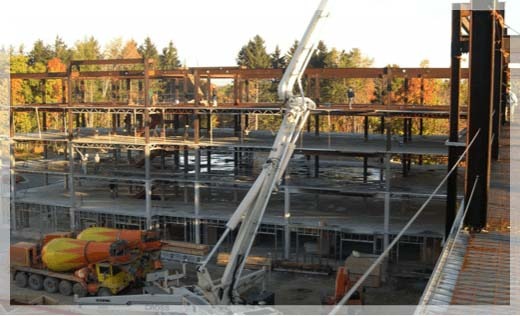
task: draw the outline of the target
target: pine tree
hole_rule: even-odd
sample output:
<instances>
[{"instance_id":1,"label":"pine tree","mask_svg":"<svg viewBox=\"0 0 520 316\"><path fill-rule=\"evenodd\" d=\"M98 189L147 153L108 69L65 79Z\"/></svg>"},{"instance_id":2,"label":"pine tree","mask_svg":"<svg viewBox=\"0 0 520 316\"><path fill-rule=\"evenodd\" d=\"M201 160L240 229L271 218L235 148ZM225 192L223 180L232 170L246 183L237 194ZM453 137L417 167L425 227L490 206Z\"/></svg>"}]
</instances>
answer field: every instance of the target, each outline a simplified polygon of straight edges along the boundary
<instances>
[{"instance_id":1,"label":"pine tree","mask_svg":"<svg viewBox=\"0 0 520 316\"><path fill-rule=\"evenodd\" d=\"M265 41L257 34L253 39L249 41L247 45L243 46L238 55L237 60L237 64L240 66L244 66L251 69L262 68L269 68L271 64L271 60L269 55L266 50Z\"/></svg>"},{"instance_id":2,"label":"pine tree","mask_svg":"<svg viewBox=\"0 0 520 316\"><path fill-rule=\"evenodd\" d=\"M325 68L328 55L329 55L328 49L323 41L319 41L315 52L311 58L309 65L312 68ZM328 66L331 67L331 65Z\"/></svg>"},{"instance_id":3,"label":"pine tree","mask_svg":"<svg viewBox=\"0 0 520 316\"><path fill-rule=\"evenodd\" d=\"M181 63L178 56L178 52L172 41L170 41L167 47L163 48L162 53L159 57L160 63L160 68L163 69L172 69L177 68L181 66Z\"/></svg>"},{"instance_id":4,"label":"pine tree","mask_svg":"<svg viewBox=\"0 0 520 316\"><path fill-rule=\"evenodd\" d=\"M32 49L29 53L29 60L28 62L30 66L40 63L45 65L54 55L52 49L49 45L45 45L43 41L41 40L37 40L34 44Z\"/></svg>"},{"instance_id":5,"label":"pine tree","mask_svg":"<svg viewBox=\"0 0 520 316\"><path fill-rule=\"evenodd\" d=\"M291 62L292 58L294 55L299 44L299 41L297 40L296 39L293 43L293 44L289 49L285 56L285 58L287 65Z\"/></svg>"},{"instance_id":6,"label":"pine tree","mask_svg":"<svg viewBox=\"0 0 520 316\"><path fill-rule=\"evenodd\" d=\"M155 45L152 41L150 37L146 37L143 44L139 46L138 50L142 57L143 58L147 60L148 59L152 59L156 61L158 61L159 57L158 51Z\"/></svg>"},{"instance_id":7,"label":"pine tree","mask_svg":"<svg viewBox=\"0 0 520 316\"><path fill-rule=\"evenodd\" d=\"M287 66L285 56L282 56L281 53L279 46L276 46L275 50L271 55L271 67L275 69L285 68Z\"/></svg>"}]
</instances>

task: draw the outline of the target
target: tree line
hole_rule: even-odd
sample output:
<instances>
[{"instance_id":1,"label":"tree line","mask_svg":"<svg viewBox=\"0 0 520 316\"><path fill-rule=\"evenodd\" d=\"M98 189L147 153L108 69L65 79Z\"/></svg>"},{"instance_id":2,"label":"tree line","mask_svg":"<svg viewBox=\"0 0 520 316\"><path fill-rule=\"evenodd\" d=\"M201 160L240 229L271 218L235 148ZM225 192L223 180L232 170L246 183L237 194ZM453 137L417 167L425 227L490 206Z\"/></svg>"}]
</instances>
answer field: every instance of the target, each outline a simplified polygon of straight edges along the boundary
<instances>
[{"instance_id":1,"label":"tree line","mask_svg":"<svg viewBox=\"0 0 520 316\"><path fill-rule=\"evenodd\" d=\"M124 41L119 37L102 46L94 37L84 38L70 47L59 37L51 45L38 39L27 53L22 45L18 49L10 48L10 73L66 72L66 66L71 60L144 58L155 60L154 64L157 69L166 70L182 67L177 49L171 40L166 47L159 50L149 36L140 45L134 40ZM352 87L356 94L355 103L366 104L374 103L411 104L447 105L449 98L449 82L445 80L410 78L405 86L404 79L398 78L386 83L381 79L320 79L320 104L347 103L347 88ZM288 65L298 45L296 40L285 54L277 45L273 52L267 52L265 40L259 35L255 35L237 52L236 65L252 69L272 68L283 69ZM364 55L360 49L355 48L349 51L329 47L323 42L319 42L317 49L310 61L309 68L329 68L372 67L374 60ZM12 104L42 103L42 88L38 80L12 80L11 87ZM260 80L248 83L248 96L253 100L260 102L277 102L277 82L266 80ZM338 116L320 122L322 130L343 132L355 130L359 131L362 118L353 118ZM33 131L38 126L34 113L16 113L15 122L18 131L23 132ZM62 86L59 80L48 80L45 89L46 103L59 102L63 96ZM90 101L94 101L110 90L105 82L90 82ZM445 133L447 123L430 120L424 126L426 134ZM231 84L218 88L219 99L232 98L233 88ZM277 125L278 117L262 117L259 127L272 127ZM59 118L49 115L47 126L60 126ZM159 82L154 85L154 89L160 93L168 89ZM371 118L370 123L372 129L377 129L377 120ZM426 59L420 66L426 68L430 65ZM400 131L400 122L396 120L396 132ZM96 124L105 124L102 118ZM388 65L392 68L399 68L398 65Z\"/></svg>"}]
</instances>

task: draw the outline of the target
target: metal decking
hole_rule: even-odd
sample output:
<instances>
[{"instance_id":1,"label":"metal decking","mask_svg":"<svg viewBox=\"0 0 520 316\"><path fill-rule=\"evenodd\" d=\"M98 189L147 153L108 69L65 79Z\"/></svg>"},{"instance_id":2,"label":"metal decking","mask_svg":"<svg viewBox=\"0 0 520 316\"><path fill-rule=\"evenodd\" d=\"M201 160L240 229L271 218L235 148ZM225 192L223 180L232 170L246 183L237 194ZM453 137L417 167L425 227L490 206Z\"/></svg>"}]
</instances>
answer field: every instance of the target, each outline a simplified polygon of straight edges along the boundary
<instances>
[{"instance_id":1,"label":"metal decking","mask_svg":"<svg viewBox=\"0 0 520 316\"><path fill-rule=\"evenodd\" d=\"M445 250L432 276L432 280L426 289L421 300L421 304L415 312L419 314L441 314L460 313L464 314L499 313L515 313L514 304L514 293L518 291L518 270L515 266L516 255L520 250L519 230L511 225L510 188L510 142L509 127L503 129L501 154L500 159L492 164L490 192L488 207L488 230L477 233L469 233L461 230L454 239L449 239Z\"/></svg>"}]
</instances>

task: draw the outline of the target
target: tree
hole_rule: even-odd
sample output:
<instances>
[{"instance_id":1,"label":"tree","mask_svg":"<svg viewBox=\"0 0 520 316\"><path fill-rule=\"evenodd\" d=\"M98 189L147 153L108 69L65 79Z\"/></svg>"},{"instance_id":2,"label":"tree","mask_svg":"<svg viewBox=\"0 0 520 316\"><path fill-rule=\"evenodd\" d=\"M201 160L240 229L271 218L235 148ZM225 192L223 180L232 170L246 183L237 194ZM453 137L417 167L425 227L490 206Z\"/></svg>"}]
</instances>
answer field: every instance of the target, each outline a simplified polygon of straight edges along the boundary
<instances>
[{"instance_id":1,"label":"tree","mask_svg":"<svg viewBox=\"0 0 520 316\"><path fill-rule=\"evenodd\" d=\"M146 37L143 44L139 46L138 50L143 59L152 59L156 61L157 62L159 58L159 56L158 51L156 47L153 43L150 37Z\"/></svg>"},{"instance_id":2,"label":"tree","mask_svg":"<svg viewBox=\"0 0 520 316\"><path fill-rule=\"evenodd\" d=\"M271 59L271 67L275 69L285 68L287 65L285 57L281 55L281 51L278 45L277 45L274 52L270 55Z\"/></svg>"},{"instance_id":3,"label":"tree","mask_svg":"<svg viewBox=\"0 0 520 316\"><path fill-rule=\"evenodd\" d=\"M58 36L56 36L53 49L54 53L54 57L56 57L60 59L63 63L68 64L69 62L72 58L72 54L73 54L72 50L68 48L64 41Z\"/></svg>"},{"instance_id":4,"label":"tree","mask_svg":"<svg viewBox=\"0 0 520 316\"><path fill-rule=\"evenodd\" d=\"M141 55L138 50L137 43L132 39L128 41L127 41L122 49L121 56L122 54L122 58L126 59L130 59L141 58Z\"/></svg>"},{"instance_id":5,"label":"tree","mask_svg":"<svg viewBox=\"0 0 520 316\"><path fill-rule=\"evenodd\" d=\"M73 58L79 60L95 60L101 58L100 49L98 41L93 37L89 37L91 38L86 38L82 41L77 41L74 48L73 53Z\"/></svg>"},{"instance_id":6,"label":"tree","mask_svg":"<svg viewBox=\"0 0 520 316\"><path fill-rule=\"evenodd\" d=\"M122 49L123 51L123 42L121 37L119 37L109 42L105 45L104 53L103 54L106 59L119 59L123 58Z\"/></svg>"},{"instance_id":7,"label":"tree","mask_svg":"<svg viewBox=\"0 0 520 316\"><path fill-rule=\"evenodd\" d=\"M162 53L159 57L160 64L160 68L163 69L170 69L177 68L181 66L181 63L178 56L178 52L172 41L170 41L167 47L163 48Z\"/></svg>"},{"instance_id":8,"label":"tree","mask_svg":"<svg viewBox=\"0 0 520 316\"><path fill-rule=\"evenodd\" d=\"M251 69L264 68L269 68L271 64L271 60L269 55L266 50L265 41L257 34L253 39L248 42L247 45L243 46L238 55L237 60L237 64L240 66L244 66Z\"/></svg>"},{"instance_id":9,"label":"tree","mask_svg":"<svg viewBox=\"0 0 520 316\"><path fill-rule=\"evenodd\" d=\"M29 56L28 64L32 66L36 64L37 63L41 63L45 65L53 56L54 58L54 53L49 45L45 45L43 41L41 40L37 40L34 44L32 49L29 53L28 58Z\"/></svg>"},{"instance_id":10,"label":"tree","mask_svg":"<svg viewBox=\"0 0 520 316\"><path fill-rule=\"evenodd\" d=\"M324 42L323 41L319 41L315 52L311 58L309 64L310 68L325 68L326 64L326 61L329 54L328 50ZM327 66L331 67L331 64Z\"/></svg>"},{"instance_id":11,"label":"tree","mask_svg":"<svg viewBox=\"0 0 520 316\"><path fill-rule=\"evenodd\" d=\"M297 40L296 39L293 43L293 44L289 49L285 56L285 58L287 65L291 62L292 58L294 55L299 44L299 41Z\"/></svg>"}]
</instances>

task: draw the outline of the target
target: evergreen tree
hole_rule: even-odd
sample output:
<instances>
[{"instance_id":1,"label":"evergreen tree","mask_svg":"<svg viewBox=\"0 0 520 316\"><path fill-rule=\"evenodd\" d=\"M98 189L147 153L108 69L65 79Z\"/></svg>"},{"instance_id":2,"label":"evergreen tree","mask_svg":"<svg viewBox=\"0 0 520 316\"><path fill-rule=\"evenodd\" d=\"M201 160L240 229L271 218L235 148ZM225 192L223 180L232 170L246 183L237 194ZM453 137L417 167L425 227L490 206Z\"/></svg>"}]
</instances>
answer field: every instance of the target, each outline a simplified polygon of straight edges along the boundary
<instances>
[{"instance_id":1,"label":"evergreen tree","mask_svg":"<svg viewBox=\"0 0 520 316\"><path fill-rule=\"evenodd\" d=\"M156 61L158 61L159 57L158 51L155 45L152 41L150 37L146 37L143 44L139 46L138 50L142 57L142 58L147 59L152 59Z\"/></svg>"},{"instance_id":2,"label":"evergreen tree","mask_svg":"<svg viewBox=\"0 0 520 316\"><path fill-rule=\"evenodd\" d=\"M172 41L170 41L167 47L163 48L162 53L159 57L160 63L160 68L163 69L172 69L177 68L181 66L181 63L178 56L178 52Z\"/></svg>"},{"instance_id":3,"label":"evergreen tree","mask_svg":"<svg viewBox=\"0 0 520 316\"><path fill-rule=\"evenodd\" d=\"M324 42L323 41L319 41L317 48L311 59L309 63L309 67L314 68L325 68L326 64L326 60L329 53L327 48Z\"/></svg>"},{"instance_id":4,"label":"evergreen tree","mask_svg":"<svg viewBox=\"0 0 520 316\"><path fill-rule=\"evenodd\" d=\"M279 46L276 46L275 50L271 55L271 67L275 69L285 68L287 66L285 56L282 56L281 53Z\"/></svg>"},{"instance_id":5,"label":"evergreen tree","mask_svg":"<svg viewBox=\"0 0 520 316\"><path fill-rule=\"evenodd\" d=\"M293 43L293 44L288 51L285 56L285 58L287 65L291 62L292 58L294 55L299 44L299 41L297 40L296 39Z\"/></svg>"},{"instance_id":6,"label":"evergreen tree","mask_svg":"<svg viewBox=\"0 0 520 316\"><path fill-rule=\"evenodd\" d=\"M72 50L68 48L64 41L58 36L56 36L53 49L54 53L54 57L56 57L60 59L63 63L68 64L69 62L72 58Z\"/></svg>"},{"instance_id":7,"label":"evergreen tree","mask_svg":"<svg viewBox=\"0 0 520 316\"><path fill-rule=\"evenodd\" d=\"M237 64L240 66L244 66L251 69L262 68L269 68L271 64L271 59L269 55L266 50L265 41L257 34L253 39L249 41L247 45L243 46L238 55L237 60Z\"/></svg>"},{"instance_id":8,"label":"evergreen tree","mask_svg":"<svg viewBox=\"0 0 520 316\"><path fill-rule=\"evenodd\" d=\"M43 41L41 40L37 40L34 44L32 49L29 53L29 58L28 63L32 66L38 63L40 63L46 65L49 60L53 57L54 57L54 53L49 45L45 45Z\"/></svg>"}]
</instances>

